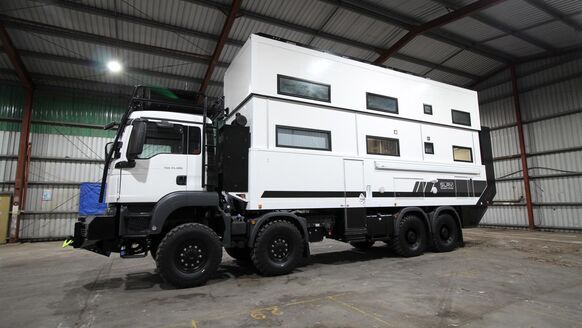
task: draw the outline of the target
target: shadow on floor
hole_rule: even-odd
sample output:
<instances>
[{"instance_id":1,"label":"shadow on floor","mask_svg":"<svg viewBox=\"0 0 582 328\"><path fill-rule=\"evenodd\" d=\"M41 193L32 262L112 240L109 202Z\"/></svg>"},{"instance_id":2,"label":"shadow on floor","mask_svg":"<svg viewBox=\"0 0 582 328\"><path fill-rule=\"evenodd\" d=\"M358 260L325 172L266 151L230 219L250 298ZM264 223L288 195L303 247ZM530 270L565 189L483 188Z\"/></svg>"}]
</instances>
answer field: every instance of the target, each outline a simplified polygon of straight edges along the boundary
<instances>
[{"instance_id":1,"label":"shadow on floor","mask_svg":"<svg viewBox=\"0 0 582 328\"><path fill-rule=\"evenodd\" d=\"M298 268L297 271L309 270L310 266L319 264L324 265L341 265L346 263L350 263L370 261L385 258L391 258L396 257L385 245L374 247L368 250L349 249L341 251L312 254L307 262ZM96 290L115 289L123 287L127 290L138 290L149 289L159 286L162 290L175 289L174 287L164 282L156 270L145 272L138 272L128 273L125 278L117 278L101 279L94 283L89 284L82 286L87 290ZM215 284L230 279L243 277L254 278L258 278L259 274L252 264L233 260L222 263L214 276L207 283L207 285Z\"/></svg>"}]
</instances>

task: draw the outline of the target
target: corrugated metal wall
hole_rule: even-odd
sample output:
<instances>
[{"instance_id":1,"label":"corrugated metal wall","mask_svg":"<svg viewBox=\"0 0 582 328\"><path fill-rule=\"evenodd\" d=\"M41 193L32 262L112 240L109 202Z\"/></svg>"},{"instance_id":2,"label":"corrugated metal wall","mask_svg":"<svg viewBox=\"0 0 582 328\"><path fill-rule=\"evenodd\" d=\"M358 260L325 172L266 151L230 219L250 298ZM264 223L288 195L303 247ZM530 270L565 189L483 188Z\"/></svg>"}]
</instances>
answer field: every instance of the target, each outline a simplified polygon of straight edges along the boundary
<instances>
[{"instance_id":1,"label":"corrugated metal wall","mask_svg":"<svg viewBox=\"0 0 582 328\"><path fill-rule=\"evenodd\" d=\"M534 205L534 221L536 226L543 228L553 228L573 230L582 228L582 58L575 56L563 56L517 66L518 84L526 147L527 158L531 180L532 201ZM527 216L523 183L519 153L519 147L509 71L507 70L478 86L482 124L493 128L492 137L493 150L495 158L495 174L498 179L497 184L498 193L495 199L496 205L491 207L481 224L512 226L527 226Z\"/></svg>"},{"instance_id":2,"label":"corrugated metal wall","mask_svg":"<svg viewBox=\"0 0 582 328\"><path fill-rule=\"evenodd\" d=\"M86 95L75 95L37 91L33 104L33 122L30 140L31 144L31 160L27 198L20 225L20 236L24 240L59 238L72 234L74 222L77 216L79 200L79 183L84 182L97 182L100 178L105 144L112 138L113 132L100 130L97 126L118 120L125 109L126 99L102 97ZM0 85L0 187L2 191L13 191L18 149L20 124L10 120L20 118L23 102L23 92L18 87L9 85ZM43 200L43 192L47 197Z\"/></svg>"}]
</instances>

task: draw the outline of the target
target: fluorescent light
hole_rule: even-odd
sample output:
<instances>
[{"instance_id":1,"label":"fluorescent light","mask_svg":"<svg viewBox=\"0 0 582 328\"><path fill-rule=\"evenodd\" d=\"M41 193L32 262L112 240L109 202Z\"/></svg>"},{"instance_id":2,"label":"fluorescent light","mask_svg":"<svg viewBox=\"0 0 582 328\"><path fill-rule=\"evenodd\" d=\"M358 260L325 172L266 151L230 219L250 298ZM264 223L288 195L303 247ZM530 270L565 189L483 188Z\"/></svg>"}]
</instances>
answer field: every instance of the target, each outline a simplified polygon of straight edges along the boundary
<instances>
[{"instance_id":1,"label":"fluorescent light","mask_svg":"<svg viewBox=\"0 0 582 328\"><path fill-rule=\"evenodd\" d=\"M110 71L114 73L118 73L118 72L122 71L123 67L122 66L119 62L115 60L112 60L107 63L107 67L109 70Z\"/></svg>"}]
</instances>

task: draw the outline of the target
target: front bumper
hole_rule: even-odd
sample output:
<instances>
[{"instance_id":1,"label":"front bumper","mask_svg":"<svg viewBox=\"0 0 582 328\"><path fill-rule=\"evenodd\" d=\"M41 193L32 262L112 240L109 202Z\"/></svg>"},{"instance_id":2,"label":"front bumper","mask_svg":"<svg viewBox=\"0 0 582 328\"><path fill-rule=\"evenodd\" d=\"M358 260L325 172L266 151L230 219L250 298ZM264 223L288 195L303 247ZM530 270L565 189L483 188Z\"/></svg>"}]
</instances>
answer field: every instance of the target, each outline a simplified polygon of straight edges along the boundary
<instances>
[{"instance_id":1,"label":"front bumper","mask_svg":"<svg viewBox=\"0 0 582 328\"><path fill-rule=\"evenodd\" d=\"M73 240L71 245L75 248L82 248L107 256L112 252L118 251L119 247L116 241L117 224L115 216L91 216L87 217L80 217L75 224Z\"/></svg>"}]
</instances>

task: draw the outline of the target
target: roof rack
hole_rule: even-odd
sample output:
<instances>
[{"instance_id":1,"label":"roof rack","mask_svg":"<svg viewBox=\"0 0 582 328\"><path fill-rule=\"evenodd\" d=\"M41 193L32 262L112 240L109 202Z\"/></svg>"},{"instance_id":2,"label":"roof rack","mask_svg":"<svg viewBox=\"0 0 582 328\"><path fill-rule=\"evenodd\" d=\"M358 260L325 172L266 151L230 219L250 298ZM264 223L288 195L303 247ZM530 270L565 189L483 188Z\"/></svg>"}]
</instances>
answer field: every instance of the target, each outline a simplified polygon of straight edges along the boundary
<instances>
[{"instance_id":1,"label":"roof rack","mask_svg":"<svg viewBox=\"0 0 582 328\"><path fill-rule=\"evenodd\" d=\"M135 110L145 110L168 111L203 115L205 104L209 104L205 113L210 114L219 113L223 111L223 103L221 98L210 97L200 92L171 89L159 87L139 85L134 87L134 91L130 100L130 106Z\"/></svg>"}]
</instances>

